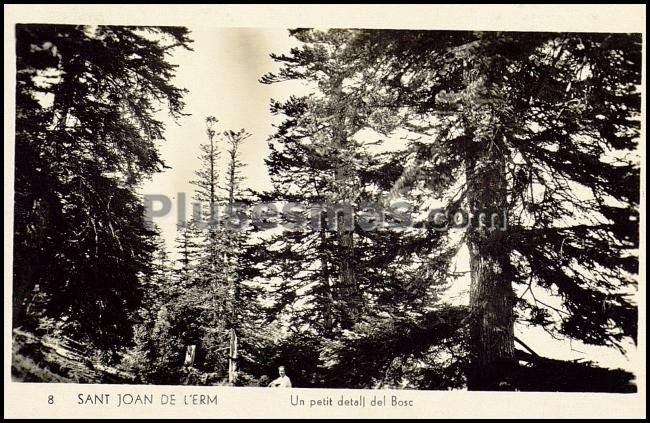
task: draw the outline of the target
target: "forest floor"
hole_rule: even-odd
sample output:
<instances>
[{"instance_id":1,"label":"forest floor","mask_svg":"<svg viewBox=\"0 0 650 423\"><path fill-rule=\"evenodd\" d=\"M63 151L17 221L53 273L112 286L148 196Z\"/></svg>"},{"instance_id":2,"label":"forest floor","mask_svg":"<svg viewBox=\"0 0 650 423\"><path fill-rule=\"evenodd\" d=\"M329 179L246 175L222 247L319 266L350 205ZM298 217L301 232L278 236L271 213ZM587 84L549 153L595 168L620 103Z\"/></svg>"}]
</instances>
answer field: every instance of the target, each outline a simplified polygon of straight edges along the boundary
<instances>
[{"instance_id":1,"label":"forest floor","mask_svg":"<svg viewBox=\"0 0 650 423\"><path fill-rule=\"evenodd\" d=\"M62 337L47 336L39 337L31 333L14 329L12 335L12 364L11 368L12 380L19 382L48 382L71 383L133 383L135 376L125 371L101 364L90 356L83 346L68 338Z\"/></svg>"}]
</instances>

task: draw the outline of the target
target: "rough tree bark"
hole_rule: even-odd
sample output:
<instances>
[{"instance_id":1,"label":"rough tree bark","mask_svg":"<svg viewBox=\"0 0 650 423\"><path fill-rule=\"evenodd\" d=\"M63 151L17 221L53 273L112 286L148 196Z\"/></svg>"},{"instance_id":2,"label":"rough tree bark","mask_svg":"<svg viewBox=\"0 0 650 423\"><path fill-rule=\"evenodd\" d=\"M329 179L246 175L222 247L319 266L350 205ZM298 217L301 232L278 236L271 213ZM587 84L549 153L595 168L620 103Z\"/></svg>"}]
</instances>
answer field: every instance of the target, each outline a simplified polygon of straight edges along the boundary
<instances>
[{"instance_id":1,"label":"rough tree bark","mask_svg":"<svg viewBox=\"0 0 650 423\"><path fill-rule=\"evenodd\" d=\"M503 229L507 194L504 151L495 140L469 140L466 174L468 191L468 205L472 214L484 212L483 217L473 218L468 228L468 244L470 255L471 282L470 291L470 338L471 369L468 375L468 390L512 390L511 375L515 365L514 352L514 295L511 281L507 274L509 266L509 256L507 248L506 233ZM492 223L491 214L495 213L500 218Z\"/></svg>"}]
</instances>

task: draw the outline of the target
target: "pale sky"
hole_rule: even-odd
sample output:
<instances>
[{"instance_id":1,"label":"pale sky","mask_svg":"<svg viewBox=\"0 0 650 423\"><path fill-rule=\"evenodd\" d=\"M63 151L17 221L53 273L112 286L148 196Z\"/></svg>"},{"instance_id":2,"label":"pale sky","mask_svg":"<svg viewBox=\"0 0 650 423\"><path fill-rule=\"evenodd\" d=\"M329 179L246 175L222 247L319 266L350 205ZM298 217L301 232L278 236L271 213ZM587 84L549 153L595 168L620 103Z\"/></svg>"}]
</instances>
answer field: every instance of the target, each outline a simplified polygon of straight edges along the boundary
<instances>
[{"instance_id":1,"label":"pale sky","mask_svg":"<svg viewBox=\"0 0 650 423\"><path fill-rule=\"evenodd\" d=\"M243 173L246 178L244 187L256 189L271 188L264 161L268 153L267 139L274 131L273 125L282 121L281 117L271 115L269 108L270 99L284 100L291 94L301 95L309 92L308 88L297 83L263 85L257 81L266 73L277 71L278 65L269 57L270 53L288 53L290 48L298 44L285 29L191 27L190 37L194 40L193 51L178 50L171 60L179 65L175 85L190 90L185 98L187 115L176 123L167 118L166 140L160 147L162 158L171 169L156 175L140 189L143 194L163 194L172 198L172 212L165 217L153 220L161 229L169 248L173 246L176 230L177 215L176 210L177 192L186 193L188 214L193 190L189 181L194 179L194 171L198 166L199 144L206 142L205 117L212 115L219 119L216 131L245 129L253 135L243 144L241 160L247 165ZM541 355L562 359L587 359L608 367L626 369L635 372L640 358L635 347L630 343L627 358L612 348L593 347L574 342L554 340L542 330L516 327L516 335ZM468 304L468 278L452 286L448 295L451 302ZM458 256L458 271L468 270L469 257L465 248Z\"/></svg>"},{"instance_id":2,"label":"pale sky","mask_svg":"<svg viewBox=\"0 0 650 423\"><path fill-rule=\"evenodd\" d=\"M241 161L247 164L242 174L246 179L243 184L244 188L269 189L270 185L264 162L268 152L267 139L274 131L273 124L281 123L281 117L272 116L269 110L270 98L283 99L288 97L288 85L292 84L291 92L306 91L297 83L265 85L257 82L265 73L278 70L279 66L269 57L270 53L287 53L297 42L290 37L287 29L211 28L193 27L191 33L193 51L177 50L171 61L179 65L174 85L190 90L185 97L187 116L174 123L173 119L164 117L168 125L165 134L166 141L159 146L162 158L170 169L156 175L142 187L141 194L163 194L172 198L172 212L167 216L154 219L169 246L173 245L176 230L177 212L177 192L186 193L188 217L191 212L190 203L194 188L189 182L195 178L194 173L198 166L199 144L207 142L205 119L212 114L219 120L215 131L246 129L252 136L243 143ZM217 147L223 152L226 146L221 144Z\"/></svg>"}]
</instances>

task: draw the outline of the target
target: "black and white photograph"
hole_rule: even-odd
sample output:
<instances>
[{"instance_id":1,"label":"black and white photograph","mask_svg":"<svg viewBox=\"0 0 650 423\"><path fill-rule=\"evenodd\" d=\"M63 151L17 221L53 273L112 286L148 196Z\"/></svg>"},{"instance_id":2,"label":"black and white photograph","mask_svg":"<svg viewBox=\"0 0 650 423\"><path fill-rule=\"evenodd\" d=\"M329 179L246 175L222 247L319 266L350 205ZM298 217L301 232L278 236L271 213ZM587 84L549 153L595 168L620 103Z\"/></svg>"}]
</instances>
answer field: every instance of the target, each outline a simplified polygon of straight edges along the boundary
<instances>
[{"instance_id":1,"label":"black and white photograph","mask_svg":"<svg viewBox=\"0 0 650 423\"><path fill-rule=\"evenodd\" d=\"M637 394L644 386L644 353L639 347L641 265L642 174L645 158L642 143L642 75L645 47L641 32L527 31L294 26L276 27L169 25L157 25L21 22L14 25L15 77L15 110L4 110L14 123L13 156L13 202L4 208L13 217L4 237L9 246L11 301L11 383L257 388L362 390L485 391Z\"/></svg>"}]
</instances>

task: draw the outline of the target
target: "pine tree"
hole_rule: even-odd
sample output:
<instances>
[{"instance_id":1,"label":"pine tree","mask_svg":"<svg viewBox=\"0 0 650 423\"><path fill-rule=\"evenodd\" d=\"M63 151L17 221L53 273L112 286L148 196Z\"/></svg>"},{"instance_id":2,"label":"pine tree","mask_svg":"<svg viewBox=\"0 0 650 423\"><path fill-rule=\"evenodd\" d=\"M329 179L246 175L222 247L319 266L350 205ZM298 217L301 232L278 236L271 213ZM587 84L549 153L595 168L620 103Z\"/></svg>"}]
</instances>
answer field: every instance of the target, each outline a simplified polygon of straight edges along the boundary
<instances>
[{"instance_id":1,"label":"pine tree","mask_svg":"<svg viewBox=\"0 0 650 423\"><path fill-rule=\"evenodd\" d=\"M220 202L222 198L219 186L221 153L219 149L216 126L219 121L213 116L207 116L206 121L206 134L209 141L200 145L199 167L195 174L197 178L191 182L196 187L194 199L199 208L199 213L193 212L193 222L197 231L197 259L192 282L185 295L194 311L190 315L199 330L193 343L197 345L196 365L203 371L224 374L226 370L228 337L227 333L228 309L228 291L224 253L226 239L221 220Z\"/></svg>"},{"instance_id":2,"label":"pine tree","mask_svg":"<svg viewBox=\"0 0 650 423\"><path fill-rule=\"evenodd\" d=\"M154 232L143 223L144 210L136 191L141 180L164 167L154 144L163 138L164 124L153 116L161 100L173 117L181 116L183 91L170 83L175 67L167 61L167 53L174 47L188 48L190 42L186 28L43 25L16 25L17 87L13 301L13 325L34 331L45 319L53 319L63 332L103 350L115 351L129 344L132 333L132 313L141 303L140 277L148 272L153 246L150 239Z\"/></svg>"},{"instance_id":3,"label":"pine tree","mask_svg":"<svg viewBox=\"0 0 650 423\"><path fill-rule=\"evenodd\" d=\"M317 374L301 376L312 385L369 387L381 382L383 376L376 369L385 369L402 351L393 350L380 362L360 362L355 372L349 371L349 356L363 354L356 339L360 336L377 336L367 330L369 322L387 322L398 319L408 322L422 318L438 306L436 288L440 275L425 275L421 264L438 249L437 234L423 226L409 231L388 229L405 223L387 201L392 187L403 170L401 159L408 152L372 153L370 148L381 143L386 134L379 123L387 124L391 116L367 107L357 88L368 75L353 61L358 52L347 49L354 33L336 29L326 33L310 30L296 30L291 33L304 44L287 55L272 56L285 65L277 75L269 74L261 80L265 83L278 83L288 79L306 79L318 92L301 98L293 96L283 103L272 101L272 112L287 116L270 140L271 153L267 162L275 190L262 196L262 200L295 203L294 210L282 212L281 219L293 223L312 221L311 229L304 224L300 230L284 231L269 238L261 248L260 259L265 265L262 273L265 278L280 281L274 289L274 302L269 318L289 321L287 342L318 344L305 361L318 361ZM363 131L373 126L379 129L371 142ZM347 217L336 212L345 210L345 204L350 207ZM387 210L385 214L368 212L378 208Z\"/></svg>"},{"instance_id":4,"label":"pine tree","mask_svg":"<svg viewBox=\"0 0 650 423\"><path fill-rule=\"evenodd\" d=\"M294 48L291 56L272 56L277 60L287 64L279 77L268 75L261 82L268 83L279 82L286 78L304 79L317 83L324 95L323 99L313 97L291 98L284 104L276 103L271 107L274 113L282 112L289 118L280 128L275 138L285 151L278 151L274 145L268 164L278 192L287 192L286 188L278 183L287 182L291 190L300 194L278 197L274 199L295 200L314 206L319 204L324 207L350 204L353 200L355 183L350 160L354 158L354 150L360 151L350 136L361 128L355 126L356 112L353 104L343 101L342 83L348 69L326 62L337 56L329 54L328 49L336 51L345 41L345 32L335 33L328 37L309 31L293 33L302 41L314 43L299 50ZM317 251L301 251L304 277L299 276L301 271L287 269L307 283L314 277L305 269L315 266L319 267L319 282L315 288L317 298L315 307L322 312L325 331L334 330L334 321L344 329L352 327L364 307L353 265L354 232L339 214L327 216L326 211L307 210L316 216L316 226L320 226L319 233L303 234L291 234L293 243L314 244ZM298 253L298 247L290 253ZM337 234L330 233L333 227ZM339 246L336 254L334 246Z\"/></svg>"},{"instance_id":5,"label":"pine tree","mask_svg":"<svg viewBox=\"0 0 650 423\"><path fill-rule=\"evenodd\" d=\"M252 305L247 303L251 299L250 290L245 286L243 277L244 269L240 259L247 243L246 228L236 221L238 213L245 213L237 208L242 194L242 184L240 150L241 145L250 135L245 130L217 132L216 127L218 120L210 115L206 120L208 142L201 145L200 165L196 173L197 179L192 182L196 188L194 199L199 206L199 213L193 212L194 216L190 224L194 232L191 236L191 250L194 257L190 280L183 298L188 308L185 313L198 329L193 343L197 345L197 366L201 371L223 375L227 372L229 382L236 382L239 340L243 335L252 336L254 331L245 329ZM185 268L184 255L188 250L187 235L183 235L177 249L181 256L180 270ZM225 163L221 159L220 143L226 143L227 159Z\"/></svg>"},{"instance_id":6,"label":"pine tree","mask_svg":"<svg viewBox=\"0 0 650 423\"><path fill-rule=\"evenodd\" d=\"M251 317L247 312L254 306L250 301L254 299L249 295L243 296L241 292L248 289L243 285L241 267L241 257L247 242L246 229L242 222L238 222L238 214L244 213L239 208L237 202L242 201L242 181L241 170L245 164L240 160L242 143L252 135L242 129L236 132L231 130L224 133L228 147L228 158L226 183L224 187L227 196L226 213L228 217L226 233L224 237L225 243L224 254L224 270L228 295L227 327L229 331L228 379L230 383L234 383L237 378L240 344L239 340L245 332L247 337L253 336L255 331L250 328L244 329L245 322Z\"/></svg>"},{"instance_id":7,"label":"pine tree","mask_svg":"<svg viewBox=\"0 0 650 423\"><path fill-rule=\"evenodd\" d=\"M469 310L471 368L467 369L469 389L511 389L526 383L517 377L514 322L541 326L551 333L592 344L622 348L622 341L637 338L637 309L628 294L637 284L638 252L639 161L635 154L639 134L641 40L636 34L506 33L395 31L360 31L351 48L365 52L356 58L375 71L373 83L366 85L373 106L403 111L400 126L434 140L419 152L415 165L401 177L404 186L419 180L437 181L436 192L447 193L458 187L443 181L462 180L461 196L446 205L451 209L461 203L473 211L494 210L505 212L506 231L469 227L465 239L470 252L471 284ZM551 305L545 296L557 296L562 305Z\"/></svg>"}]
</instances>

